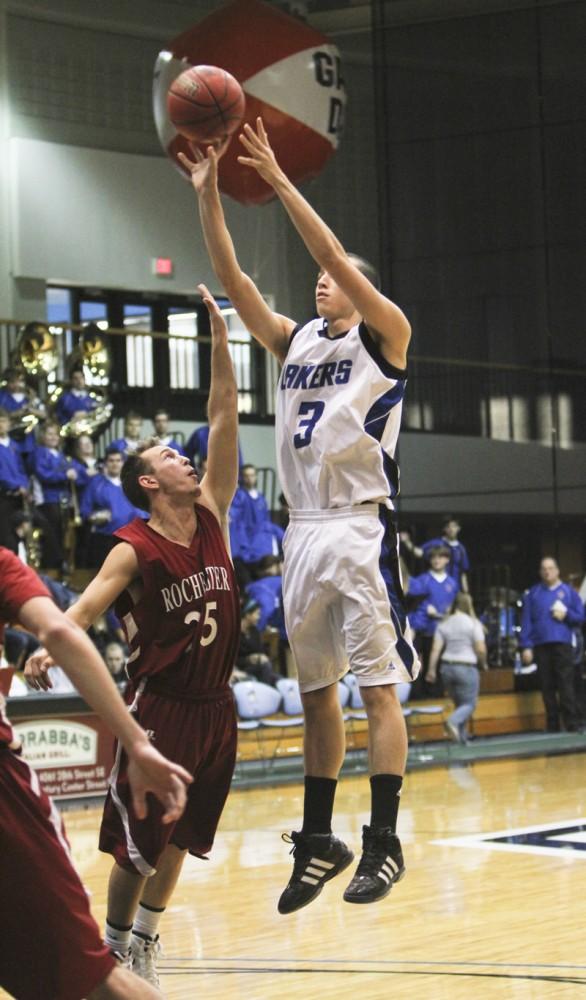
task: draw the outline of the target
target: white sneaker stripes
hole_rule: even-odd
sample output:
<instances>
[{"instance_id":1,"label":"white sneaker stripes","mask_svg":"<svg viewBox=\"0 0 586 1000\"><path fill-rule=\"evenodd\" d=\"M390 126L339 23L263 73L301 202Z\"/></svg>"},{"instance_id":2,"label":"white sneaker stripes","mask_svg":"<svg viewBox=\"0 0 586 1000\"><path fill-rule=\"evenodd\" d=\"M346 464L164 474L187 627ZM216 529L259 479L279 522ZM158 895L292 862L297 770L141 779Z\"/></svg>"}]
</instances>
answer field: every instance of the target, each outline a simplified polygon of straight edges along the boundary
<instances>
[{"instance_id":1,"label":"white sneaker stripes","mask_svg":"<svg viewBox=\"0 0 586 1000\"><path fill-rule=\"evenodd\" d=\"M381 867L380 871L377 874L385 883L390 884L397 874L400 868L391 856L387 856Z\"/></svg>"},{"instance_id":2,"label":"white sneaker stripes","mask_svg":"<svg viewBox=\"0 0 586 1000\"><path fill-rule=\"evenodd\" d=\"M318 858L311 858L308 863L300 880L313 885L317 885L328 873L336 865Z\"/></svg>"}]
</instances>

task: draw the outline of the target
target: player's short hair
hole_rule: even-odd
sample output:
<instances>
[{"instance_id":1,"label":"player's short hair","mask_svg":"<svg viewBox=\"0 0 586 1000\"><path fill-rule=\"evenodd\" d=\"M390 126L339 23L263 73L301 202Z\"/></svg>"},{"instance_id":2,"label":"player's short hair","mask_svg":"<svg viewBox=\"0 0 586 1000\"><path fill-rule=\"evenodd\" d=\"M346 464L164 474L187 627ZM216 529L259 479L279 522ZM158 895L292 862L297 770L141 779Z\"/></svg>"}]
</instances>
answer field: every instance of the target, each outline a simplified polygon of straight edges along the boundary
<instances>
[{"instance_id":1,"label":"player's short hair","mask_svg":"<svg viewBox=\"0 0 586 1000\"><path fill-rule=\"evenodd\" d=\"M445 515L442 520L441 524L442 530L449 524L453 522L460 526L460 522L458 518L452 515Z\"/></svg>"},{"instance_id":2,"label":"player's short hair","mask_svg":"<svg viewBox=\"0 0 586 1000\"><path fill-rule=\"evenodd\" d=\"M354 253L348 253L348 257L354 265L374 286L377 290L381 291L381 281L379 272L371 263L364 258Z\"/></svg>"},{"instance_id":3,"label":"player's short hair","mask_svg":"<svg viewBox=\"0 0 586 1000\"><path fill-rule=\"evenodd\" d=\"M442 545L435 545L430 547L427 553L428 560L435 556L441 556L445 557L449 559L451 556L450 550L446 546Z\"/></svg>"},{"instance_id":4,"label":"player's short hair","mask_svg":"<svg viewBox=\"0 0 586 1000\"><path fill-rule=\"evenodd\" d=\"M153 470L147 458L142 457L145 452L159 443L152 437L140 441L134 453L128 456L123 466L121 474L121 483L125 496L135 506L150 513L150 498L148 494L139 483L139 477L150 474Z\"/></svg>"}]
</instances>

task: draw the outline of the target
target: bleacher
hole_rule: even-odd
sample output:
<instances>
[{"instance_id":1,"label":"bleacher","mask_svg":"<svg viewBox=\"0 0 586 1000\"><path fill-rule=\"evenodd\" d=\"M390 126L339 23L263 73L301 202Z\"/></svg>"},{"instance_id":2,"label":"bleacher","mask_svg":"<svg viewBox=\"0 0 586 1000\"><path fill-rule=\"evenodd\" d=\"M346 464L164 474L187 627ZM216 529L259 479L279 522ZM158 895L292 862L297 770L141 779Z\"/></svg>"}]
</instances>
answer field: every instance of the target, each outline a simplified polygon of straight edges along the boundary
<instances>
[{"instance_id":1,"label":"bleacher","mask_svg":"<svg viewBox=\"0 0 586 1000\"><path fill-rule=\"evenodd\" d=\"M546 723L540 691L515 691L513 669L493 669L481 675L481 694L470 727L471 734L474 738L543 732ZM269 763L279 758L301 757L303 742L303 721L292 722L291 717L282 711L276 711L256 720L256 725L247 725L239 730L238 761L253 761ZM404 710L411 748L423 748L427 743L450 742L442 724L454 706L449 699L437 698L430 700L406 702ZM364 712L345 705L343 709L348 750L364 751L367 746L368 728Z\"/></svg>"}]
</instances>

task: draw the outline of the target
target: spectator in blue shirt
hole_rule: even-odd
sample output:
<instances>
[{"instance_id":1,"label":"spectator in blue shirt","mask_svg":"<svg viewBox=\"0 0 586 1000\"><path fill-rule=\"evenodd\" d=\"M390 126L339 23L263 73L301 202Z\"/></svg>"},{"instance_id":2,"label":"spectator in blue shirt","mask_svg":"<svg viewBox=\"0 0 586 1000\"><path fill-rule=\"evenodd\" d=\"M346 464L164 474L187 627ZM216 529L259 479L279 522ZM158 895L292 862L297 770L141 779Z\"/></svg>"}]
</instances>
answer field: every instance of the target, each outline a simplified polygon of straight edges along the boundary
<instances>
[{"instance_id":1,"label":"spectator in blue shirt","mask_svg":"<svg viewBox=\"0 0 586 1000\"><path fill-rule=\"evenodd\" d=\"M81 505L81 517L91 525L90 551L88 557L88 563L93 568L100 566L115 543L113 533L136 517L148 519L148 513L133 506L123 493L120 477L123 461L120 451L109 450L107 454L103 472L93 477L84 494Z\"/></svg>"},{"instance_id":2,"label":"spectator in blue shirt","mask_svg":"<svg viewBox=\"0 0 586 1000\"><path fill-rule=\"evenodd\" d=\"M72 460L63 454L58 424L46 424L40 436L40 442L33 453L32 464L33 473L42 493L42 501L39 508L46 521L43 527L43 568L61 568L64 558L63 542L67 512L71 502L71 486L77 482L79 475L73 464Z\"/></svg>"},{"instance_id":3,"label":"spectator in blue shirt","mask_svg":"<svg viewBox=\"0 0 586 1000\"><path fill-rule=\"evenodd\" d=\"M442 523L442 538L433 538L423 543L422 550L423 555L426 559L432 547L442 546L447 547L450 554L450 559L447 569L448 574L457 581L458 590L469 593L468 574L470 567L468 554L464 545L459 541L458 536L461 530L461 525L455 517L447 516Z\"/></svg>"},{"instance_id":4,"label":"spectator in blue shirt","mask_svg":"<svg viewBox=\"0 0 586 1000\"><path fill-rule=\"evenodd\" d=\"M134 453L142 437L143 418L138 414L131 411L126 416L124 422L124 436L113 441L106 449L107 453L120 453L124 462L129 455Z\"/></svg>"},{"instance_id":5,"label":"spectator in blue shirt","mask_svg":"<svg viewBox=\"0 0 586 1000\"><path fill-rule=\"evenodd\" d=\"M268 626L280 629L283 621L282 600L282 560L277 556L266 556L260 560L257 570L257 578L246 586L246 593L258 604L260 615L257 627L262 632Z\"/></svg>"},{"instance_id":6,"label":"spectator in blue shirt","mask_svg":"<svg viewBox=\"0 0 586 1000\"><path fill-rule=\"evenodd\" d=\"M69 389L63 392L57 401L56 410L57 419L62 426L70 422L78 415L84 416L96 408L96 399L91 396L86 386L84 373L82 369L76 369L71 374Z\"/></svg>"},{"instance_id":7,"label":"spectator in blue shirt","mask_svg":"<svg viewBox=\"0 0 586 1000\"><path fill-rule=\"evenodd\" d=\"M449 611L458 592L457 582L447 571L450 560L450 550L443 545L429 547L427 555L430 566L428 571L410 579L407 592L408 597L418 599L419 603L409 615L409 621L415 634L415 644L422 661L421 680L418 687L423 692L425 683L423 678L426 673L434 635L438 624ZM417 687L412 695L417 693Z\"/></svg>"},{"instance_id":8,"label":"spectator in blue shirt","mask_svg":"<svg viewBox=\"0 0 586 1000\"><path fill-rule=\"evenodd\" d=\"M183 457L186 453L181 443L174 438L169 428L169 415L166 409L160 409L155 412L152 420L154 431L154 438L157 444L174 449Z\"/></svg>"},{"instance_id":9,"label":"spectator in blue shirt","mask_svg":"<svg viewBox=\"0 0 586 1000\"><path fill-rule=\"evenodd\" d=\"M573 630L584 622L585 615L583 603L574 589L561 581L559 567L555 559L548 556L542 559L540 566L541 581L525 593L523 601L520 642L523 663L529 665L534 659L538 669L546 715L547 732L556 732L560 730L560 716L567 731L575 731L579 725L574 686L574 641Z\"/></svg>"},{"instance_id":10,"label":"spectator in blue shirt","mask_svg":"<svg viewBox=\"0 0 586 1000\"><path fill-rule=\"evenodd\" d=\"M236 492L230 511L230 534L233 556L241 560L249 568L268 555L279 555L281 545L284 534L283 530L271 520L269 508L265 497L257 488L257 470L253 464L245 464L241 471L241 485Z\"/></svg>"},{"instance_id":11,"label":"spectator in blue shirt","mask_svg":"<svg viewBox=\"0 0 586 1000\"><path fill-rule=\"evenodd\" d=\"M200 469L204 468L207 461L209 433L209 427L207 424L199 427L193 431L185 445L184 452L196 469ZM238 452L239 469L241 470L243 466L243 461L241 448L239 443Z\"/></svg>"},{"instance_id":12,"label":"spectator in blue shirt","mask_svg":"<svg viewBox=\"0 0 586 1000\"><path fill-rule=\"evenodd\" d=\"M77 493L77 504L80 514L84 495L92 479L102 471L102 466L95 454L95 446L91 435L83 433L75 439L73 446L73 466L78 473L78 479L75 484ZM75 566L88 569L88 561L91 536L91 526L83 520L76 530Z\"/></svg>"},{"instance_id":13,"label":"spectator in blue shirt","mask_svg":"<svg viewBox=\"0 0 586 1000\"><path fill-rule=\"evenodd\" d=\"M21 509L23 498L27 495L29 484L28 478L25 472L20 451L9 435L10 423L10 417L6 410L0 408L0 545L7 547L15 551L14 533L11 522L12 516Z\"/></svg>"},{"instance_id":14,"label":"spectator in blue shirt","mask_svg":"<svg viewBox=\"0 0 586 1000\"><path fill-rule=\"evenodd\" d=\"M26 415L31 415L43 420L45 416L45 407L32 391L27 387L24 372L17 369L11 369L6 372L6 386L0 390L0 407L6 410L11 418L11 436L18 448L26 465L34 452L36 445L34 431L14 430L14 422Z\"/></svg>"}]
</instances>

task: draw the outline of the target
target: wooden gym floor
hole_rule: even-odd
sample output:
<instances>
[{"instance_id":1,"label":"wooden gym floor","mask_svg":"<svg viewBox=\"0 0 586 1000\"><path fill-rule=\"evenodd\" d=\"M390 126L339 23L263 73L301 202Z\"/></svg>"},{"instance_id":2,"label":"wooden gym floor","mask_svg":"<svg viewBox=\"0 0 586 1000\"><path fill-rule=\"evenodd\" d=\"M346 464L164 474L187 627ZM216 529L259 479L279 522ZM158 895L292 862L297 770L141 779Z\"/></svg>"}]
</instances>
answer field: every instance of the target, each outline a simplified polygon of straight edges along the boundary
<instances>
[{"instance_id":1,"label":"wooden gym floor","mask_svg":"<svg viewBox=\"0 0 586 1000\"><path fill-rule=\"evenodd\" d=\"M431 1000L586 998L586 818L585 756L579 755L479 763L464 767L418 771L407 775L399 826L409 873L379 905L351 906L341 900L349 873L330 882L312 905L285 918L276 913L276 901L289 876L291 860L279 834L298 826L301 804L300 785L231 793L211 861L205 863L189 857L174 899L162 922L162 984L167 1000L305 1000L353 997L369 1000L422 997ZM67 812L66 821L77 865L92 895L93 914L102 922L109 859L95 851L98 809ZM344 778L337 794L335 831L357 849L368 808L368 778ZM502 840L507 831L533 828L514 845ZM491 834L502 835L496 843L474 838Z\"/></svg>"}]
</instances>

